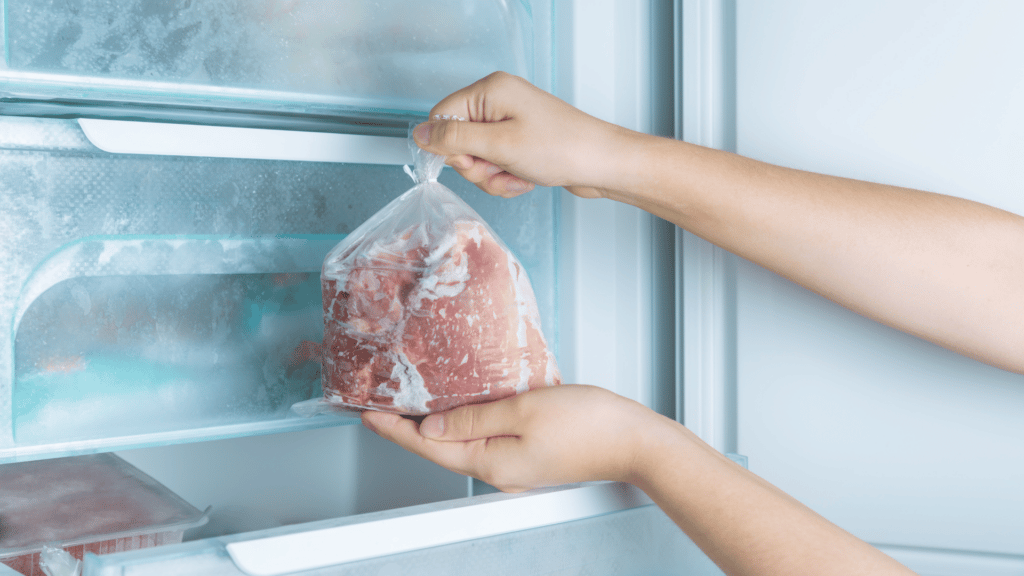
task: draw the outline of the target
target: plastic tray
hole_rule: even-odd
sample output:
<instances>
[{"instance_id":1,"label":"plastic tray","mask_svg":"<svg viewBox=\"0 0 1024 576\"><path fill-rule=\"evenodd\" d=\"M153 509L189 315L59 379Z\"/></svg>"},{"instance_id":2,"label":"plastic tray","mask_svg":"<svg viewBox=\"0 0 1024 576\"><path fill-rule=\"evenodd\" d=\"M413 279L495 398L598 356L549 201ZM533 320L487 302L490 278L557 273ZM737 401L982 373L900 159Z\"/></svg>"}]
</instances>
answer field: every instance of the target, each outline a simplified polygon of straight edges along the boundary
<instances>
[{"instance_id":1,"label":"plastic tray","mask_svg":"<svg viewBox=\"0 0 1024 576\"><path fill-rule=\"evenodd\" d=\"M0 562L28 576L43 574L39 566L39 554L44 544L58 545L80 560L86 552L103 554L181 542L185 530L206 523L206 515L154 480L115 455L107 453L39 461L17 463L0 466Z\"/></svg>"}]
</instances>

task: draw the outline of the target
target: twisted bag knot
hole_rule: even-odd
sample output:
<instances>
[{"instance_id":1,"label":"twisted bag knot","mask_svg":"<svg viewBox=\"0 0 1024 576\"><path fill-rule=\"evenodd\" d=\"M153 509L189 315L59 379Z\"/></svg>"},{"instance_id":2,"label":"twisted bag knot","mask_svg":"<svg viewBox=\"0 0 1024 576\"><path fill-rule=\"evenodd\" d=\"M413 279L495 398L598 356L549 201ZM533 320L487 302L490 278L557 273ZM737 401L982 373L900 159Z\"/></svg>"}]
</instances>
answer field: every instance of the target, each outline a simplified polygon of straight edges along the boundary
<instances>
[{"instance_id":1,"label":"twisted bag knot","mask_svg":"<svg viewBox=\"0 0 1024 576\"><path fill-rule=\"evenodd\" d=\"M424 179L422 172L418 167L416 170L412 169L408 164L403 166L406 175L407 173L416 185L426 182L436 183L438 181L436 176L432 178Z\"/></svg>"}]
</instances>

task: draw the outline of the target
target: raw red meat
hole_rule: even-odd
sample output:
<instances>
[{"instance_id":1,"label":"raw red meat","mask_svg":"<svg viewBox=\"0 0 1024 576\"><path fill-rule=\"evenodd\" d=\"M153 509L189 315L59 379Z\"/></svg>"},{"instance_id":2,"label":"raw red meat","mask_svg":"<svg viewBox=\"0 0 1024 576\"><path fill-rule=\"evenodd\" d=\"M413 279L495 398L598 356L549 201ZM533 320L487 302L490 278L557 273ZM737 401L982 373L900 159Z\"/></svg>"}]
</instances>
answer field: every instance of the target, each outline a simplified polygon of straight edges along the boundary
<instances>
[{"instance_id":1,"label":"raw red meat","mask_svg":"<svg viewBox=\"0 0 1024 576\"><path fill-rule=\"evenodd\" d=\"M560 375L542 334L535 298L524 269L480 221L455 220L443 237L432 239L423 226L413 225L396 237L375 241L356 258L346 251L327 257L322 278L325 319L322 381L325 400L332 403L410 414L426 414L466 404L500 399L538 387L560 384Z\"/></svg>"}]
</instances>

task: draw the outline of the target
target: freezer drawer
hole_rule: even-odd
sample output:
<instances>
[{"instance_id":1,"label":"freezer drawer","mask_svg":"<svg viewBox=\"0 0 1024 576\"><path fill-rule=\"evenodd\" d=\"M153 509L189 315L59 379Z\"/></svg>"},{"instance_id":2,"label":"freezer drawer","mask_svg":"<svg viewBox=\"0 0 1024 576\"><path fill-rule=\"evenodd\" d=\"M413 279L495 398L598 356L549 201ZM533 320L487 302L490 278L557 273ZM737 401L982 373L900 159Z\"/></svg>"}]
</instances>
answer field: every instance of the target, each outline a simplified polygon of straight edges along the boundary
<instances>
[{"instance_id":1,"label":"freezer drawer","mask_svg":"<svg viewBox=\"0 0 1024 576\"><path fill-rule=\"evenodd\" d=\"M714 574L721 573L680 530L636 489L624 484L601 483L539 491L526 495L493 494L263 532L198 541L162 549L101 556L88 556L83 576L114 576L177 574L209 575L234 574L269 575L304 574L405 574L412 567L421 575L495 574L607 575Z\"/></svg>"}]
</instances>

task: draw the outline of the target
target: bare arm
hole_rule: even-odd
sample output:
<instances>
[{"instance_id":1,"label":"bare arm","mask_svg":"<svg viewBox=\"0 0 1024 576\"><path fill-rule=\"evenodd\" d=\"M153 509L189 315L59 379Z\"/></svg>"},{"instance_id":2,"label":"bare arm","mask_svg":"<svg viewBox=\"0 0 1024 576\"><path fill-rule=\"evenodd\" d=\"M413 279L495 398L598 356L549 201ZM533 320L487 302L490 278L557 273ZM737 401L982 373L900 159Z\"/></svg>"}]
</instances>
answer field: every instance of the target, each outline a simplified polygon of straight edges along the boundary
<instances>
[{"instance_id":1,"label":"bare arm","mask_svg":"<svg viewBox=\"0 0 1024 576\"><path fill-rule=\"evenodd\" d=\"M712 449L681 425L639 404L598 387L566 385L541 389L496 402L459 408L447 413L428 416L421 425L393 414L365 412L362 421L378 434L449 469L481 479L505 491L522 491L530 488L590 480L628 481L645 491L722 570L731 576L788 574L817 575L904 575L913 573L884 554L841 529Z\"/></svg>"},{"instance_id":2,"label":"bare arm","mask_svg":"<svg viewBox=\"0 0 1024 576\"><path fill-rule=\"evenodd\" d=\"M983 204L944 195L793 170L694 145L637 133L597 120L517 78L498 73L456 93L438 104L432 113L465 117L471 122L431 121L426 139L421 128L417 136L424 149L449 156L449 163L487 192L508 197L527 191L533 184L561 186L582 197L605 197L640 207L872 319L1004 369L1024 374L1024 218Z\"/></svg>"}]
</instances>

